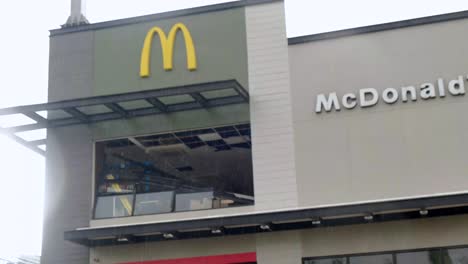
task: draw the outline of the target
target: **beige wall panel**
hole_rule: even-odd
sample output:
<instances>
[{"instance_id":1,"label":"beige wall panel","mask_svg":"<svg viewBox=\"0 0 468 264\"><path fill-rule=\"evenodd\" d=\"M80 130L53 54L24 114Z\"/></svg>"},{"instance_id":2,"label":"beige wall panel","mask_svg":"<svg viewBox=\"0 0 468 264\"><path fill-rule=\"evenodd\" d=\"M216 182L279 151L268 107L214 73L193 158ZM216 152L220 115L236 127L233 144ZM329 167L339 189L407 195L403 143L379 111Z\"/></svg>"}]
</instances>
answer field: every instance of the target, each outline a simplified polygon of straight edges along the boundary
<instances>
[{"instance_id":1,"label":"beige wall panel","mask_svg":"<svg viewBox=\"0 0 468 264\"><path fill-rule=\"evenodd\" d=\"M258 264L296 264L301 263L302 250L301 245L301 236L299 231L294 231L292 232L281 232L258 234L256 239L257 243L257 260Z\"/></svg>"},{"instance_id":2,"label":"beige wall panel","mask_svg":"<svg viewBox=\"0 0 468 264\"><path fill-rule=\"evenodd\" d=\"M468 245L468 227L466 223L468 220L468 216L463 215L459 216L455 216L393 222L336 227L312 229L306 230L301 233L302 237L303 257L311 257L366 253L388 251L441 247L464 245Z\"/></svg>"},{"instance_id":3,"label":"beige wall panel","mask_svg":"<svg viewBox=\"0 0 468 264\"><path fill-rule=\"evenodd\" d=\"M437 193L462 192L468 189L466 175L468 164L466 157L468 142L466 135L468 128L468 97L448 95L444 98L404 103L400 101L391 106L381 101L373 107L317 114L314 112L317 94L336 92L341 96L348 92L356 93L363 88L375 88L381 92L388 87L399 88L410 85L418 86L426 82L436 83L437 78L444 78L446 82L468 73L468 39L464 33L468 24L467 19L325 40L290 46L290 62L293 102L297 181L301 206L310 206L426 195L432 195Z\"/></svg>"}]
</instances>

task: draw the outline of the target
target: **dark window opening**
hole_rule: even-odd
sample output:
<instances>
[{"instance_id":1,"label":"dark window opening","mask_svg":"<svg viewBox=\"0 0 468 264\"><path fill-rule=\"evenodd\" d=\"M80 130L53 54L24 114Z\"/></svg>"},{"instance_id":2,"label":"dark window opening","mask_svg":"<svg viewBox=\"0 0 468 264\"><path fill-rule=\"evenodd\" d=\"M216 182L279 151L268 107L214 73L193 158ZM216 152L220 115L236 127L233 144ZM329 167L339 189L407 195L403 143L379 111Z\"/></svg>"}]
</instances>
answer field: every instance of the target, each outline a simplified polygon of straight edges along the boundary
<instances>
[{"instance_id":1,"label":"dark window opening","mask_svg":"<svg viewBox=\"0 0 468 264\"><path fill-rule=\"evenodd\" d=\"M250 124L240 124L227 126L134 137L105 141L96 143L96 193L95 218L107 218L213 209L240 206L253 205L254 201Z\"/></svg>"},{"instance_id":2,"label":"dark window opening","mask_svg":"<svg viewBox=\"0 0 468 264\"><path fill-rule=\"evenodd\" d=\"M343 256L308 258L303 259L303 264L368 264L366 263L373 264L464 264L468 263L468 247L454 247L452 248L436 248L420 250L413 250L379 253L359 254Z\"/></svg>"}]
</instances>

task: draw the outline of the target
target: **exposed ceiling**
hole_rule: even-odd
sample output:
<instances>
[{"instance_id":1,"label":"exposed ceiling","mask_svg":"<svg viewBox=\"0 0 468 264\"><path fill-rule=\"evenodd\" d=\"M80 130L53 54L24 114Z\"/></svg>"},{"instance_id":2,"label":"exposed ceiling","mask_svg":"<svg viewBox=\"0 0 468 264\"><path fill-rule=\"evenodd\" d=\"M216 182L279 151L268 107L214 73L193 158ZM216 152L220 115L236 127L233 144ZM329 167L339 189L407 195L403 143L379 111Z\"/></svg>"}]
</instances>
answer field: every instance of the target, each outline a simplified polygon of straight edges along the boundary
<instances>
[{"instance_id":1,"label":"exposed ceiling","mask_svg":"<svg viewBox=\"0 0 468 264\"><path fill-rule=\"evenodd\" d=\"M230 192L253 196L253 182L250 128L249 124L227 126L145 136L101 142L105 147L107 156L112 158L107 162L123 164L107 164L114 167L125 167L125 162L130 162L144 166L151 166L167 174L168 178L176 178L200 188L209 187L219 192Z\"/></svg>"}]
</instances>

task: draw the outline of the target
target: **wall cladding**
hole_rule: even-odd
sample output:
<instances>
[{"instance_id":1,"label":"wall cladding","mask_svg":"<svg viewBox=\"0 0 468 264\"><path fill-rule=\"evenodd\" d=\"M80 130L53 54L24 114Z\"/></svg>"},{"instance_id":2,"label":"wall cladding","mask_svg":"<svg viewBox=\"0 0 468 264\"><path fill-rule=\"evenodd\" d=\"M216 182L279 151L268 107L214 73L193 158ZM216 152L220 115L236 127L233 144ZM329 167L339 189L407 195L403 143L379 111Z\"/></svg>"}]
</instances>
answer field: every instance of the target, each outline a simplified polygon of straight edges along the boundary
<instances>
[{"instance_id":1,"label":"wall cladding","mask_svg":"<svg viewBox=\"0 0 468 264\"><path fill-rule=\"evenodd\" d=\"M424 82L436 83L438 78L444 78L446 82L468 73L468 55L468 40L461 34L468 24L468 19L459 20L397 29L293 45L289 49L294 116L294 128L296 144L296 164L300 206L315 206L448 193L465 192L468 187L466 179L466 151L468 144L466 138L468 97L448 95L444 98L403 103L401 99L391 106L381 99L377 106L317 114L314 110L317 94L335 92L339 95L356 92L363 88L374 88L380 93L387 88L397 88L414 85L418 88Z\"/></svg>"},{"instance_id":2,"label":"wall cladding","mask_svg":"<svg viewBox=\"0 0 468 264\"><path fill-rule=\"evenodd\" d=\"M91 214L92 200L92 145L92 136L89 128L84 126L74 126L65 128L48 129L47 142L45 199L43 238L41 264L84 264L89 263L89 249L63 240L64 232L80 227L88 226ZM91 96L93 84L93 31L59 36L51 39L50 47L49 80L49 101L63 100Z\"/></svg>"},{"instance_id":3,"label":"wall cladding","mask_svg":"<svg viewBox=\"0 0 468 264\"><path fill-rule=\"evenodd\" d=\"M288 208L297 206L297 191L295 169L294 136L292 126L292 112L288 61L288 48L284 16L284 2L275 3L246 7L247 35L247 42L249 69L250 104L252 128L255 200L257 210Z\"/></svg>"}]
</instances>

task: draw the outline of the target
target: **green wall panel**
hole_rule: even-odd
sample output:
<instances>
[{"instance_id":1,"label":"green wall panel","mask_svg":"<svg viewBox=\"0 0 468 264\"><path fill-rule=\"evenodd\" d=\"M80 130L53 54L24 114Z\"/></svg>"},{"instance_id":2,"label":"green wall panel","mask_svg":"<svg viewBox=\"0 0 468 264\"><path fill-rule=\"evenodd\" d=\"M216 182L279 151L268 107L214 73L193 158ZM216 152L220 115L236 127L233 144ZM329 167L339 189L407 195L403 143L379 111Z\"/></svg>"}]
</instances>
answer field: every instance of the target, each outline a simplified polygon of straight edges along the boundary
<instances>
[{"instance_id":1,"label":"green wall panel","mask_svg":"<svg viewBox=\"0 0 468 264\"><path fill-rule=\"evenodd\" d=\"M95 84L94 95L103 95L169 87L190 84L232 79L237 79L247 90L247 62L245 16L243 7L229 10L199 14L144 23L104 29L95 32ZM175 43L174 56L174 69L166 72L163 68L161 47L158 37L154 38L151 62L151 76L147 78L139 78L141 52L146 34L152 27L157 26L163 29L168 34L173 25L180 22L184 23L190 31L194 41L198 62L198 68L195 72L187 70L185 46L182 35L178 33Z\"/></svg>"},{"instance_id":2,"label":"green wall panel","mask_svg":"<svg viewBox=\"0 0 468 264\"><path fill-rule=\"evenodd\" d=\"M139 91L224 80L235 79L247 90L248 80L245 13L244 7L226 10L199 14L103 29L95 32L94 40L95 44L94 59L94 87L93 92L95 96ZM166 115L158 115L132 119L100 123L92 125L93 131L93 136L96 140L146 134L202 127L218 126L227 124L249 122L249 104L242 104L201 110L180 112ZM151 63L151 76L143 79L139 76L141 52L147 32L153 27L157 26L161 28L168 34L173 25L179 22L185 24L190 31L195 45L198 67L196 71L187 71L185 44L180 31L176 37L174 52L174 69L170 71L164 71L163 67L161 46L158 36L153 41Z\"/></svg>"}]
</instances>

